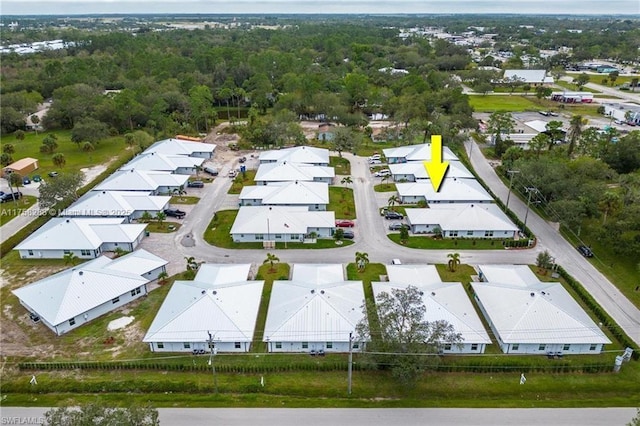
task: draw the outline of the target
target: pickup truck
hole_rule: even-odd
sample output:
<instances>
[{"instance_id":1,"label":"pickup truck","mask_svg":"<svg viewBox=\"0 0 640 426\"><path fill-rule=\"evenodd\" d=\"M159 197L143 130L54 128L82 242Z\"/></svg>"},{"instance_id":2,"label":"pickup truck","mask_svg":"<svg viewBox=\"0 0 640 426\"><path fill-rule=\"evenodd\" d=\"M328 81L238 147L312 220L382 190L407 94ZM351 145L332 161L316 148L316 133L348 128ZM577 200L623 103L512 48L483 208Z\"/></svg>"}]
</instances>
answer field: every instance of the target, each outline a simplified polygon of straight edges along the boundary
<instances>
[{"instance_id":1,"label":"pickup truck","mask_svg":"<svg viewBox=\"0 0 640 426\"><path fill-rule=\"evenodd\" d=\"M180 210L175 208L171 208L169 209L165 209L164 212L167 217L174 217L180 219L184 218L186 214L186 212Z\"/></svg>"}]
</instances>

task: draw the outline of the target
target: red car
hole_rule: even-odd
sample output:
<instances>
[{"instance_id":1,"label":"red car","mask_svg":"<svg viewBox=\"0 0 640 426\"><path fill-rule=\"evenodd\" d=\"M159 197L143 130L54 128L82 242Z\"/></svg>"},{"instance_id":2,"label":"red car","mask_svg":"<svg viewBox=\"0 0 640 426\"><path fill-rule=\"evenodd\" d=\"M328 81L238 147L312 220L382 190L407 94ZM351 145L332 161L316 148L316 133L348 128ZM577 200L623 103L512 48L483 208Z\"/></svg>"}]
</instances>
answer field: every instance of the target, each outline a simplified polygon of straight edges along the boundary
<instances>
[{"instance_id":1,"label":"red car","mask_svg":"<svg viewBox=\"0 0 640 426\"><path fill-rule=\"evenodd\" d=\"M338 227L354 227L355 225L355 223L351 220L338 220L335 222L335 226Z\"/></svg>"}]
</instances>

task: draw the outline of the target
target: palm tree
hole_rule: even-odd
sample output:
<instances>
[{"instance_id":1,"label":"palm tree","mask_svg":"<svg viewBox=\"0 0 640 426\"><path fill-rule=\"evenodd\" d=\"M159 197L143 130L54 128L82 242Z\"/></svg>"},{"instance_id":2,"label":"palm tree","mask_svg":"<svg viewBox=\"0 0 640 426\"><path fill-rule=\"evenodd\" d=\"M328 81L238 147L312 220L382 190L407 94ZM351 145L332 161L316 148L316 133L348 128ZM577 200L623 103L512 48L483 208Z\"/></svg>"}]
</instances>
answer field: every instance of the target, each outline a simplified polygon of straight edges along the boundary
<instances>
[{"instance_id":1,"label":"palm tree","mask_svg":"<svg viewBox=\"0 0 640 426\"><path fill-rule=\"evenodd\" d=\"M63 257L65 265L68 265L75 266L77 262L79 259L74 253L70 252L66 253L65 253Z\"/></svg>"},{"instance_id":2,"label":"palm tree","mask_svg":"<svg viewBox=\"0 0 640 426\"><path fill-rule=\"evenodd\" d=\"M393 210L393 206L397 204L400 204L401 201L398 195L392 195L388 200L388 202L389 210Z\"/></svg>"},{"instance_id":3,"label":"palm tree","mask_svg":"<svg viewBox=\"0 0 640 426\"><path fill-rule=\"evenodd\" d=\"M269 263L270 267L269 272L275 272L274 263L278 263L280 260L276 255L271 253L267 253L267 257L263 262L263 264Z\"/></svg>"},{"instance_id":4,"label":"palm tree","mask_svg":"<svg viewBox=\"0 0 640 426\"><path fill-rule=\"evenodd\" d=\"M342 184L344 185L348 185L353 183L352 178L349 176L345 176L341 181Z\"/></svg>"},{"instance_id":5,"label":"palm tree","mask_svg":"<svg viewBox=\"0 0 640 426\"><path fill-rule=\"evenodd\" d=\"M603 214L603 225L606 224L608 214L614 213L620 207L621 201L620 197L616 192L606 191L603 195L603 197L598 206L600 210Z\"/></svg>"},{"instance_id":6,"label":"palm tree","mask_svg":"<svg viewBox=\"0 0 640 426\"><path fill-rule=\"evenodd\" d=\"M448 264L449 270L454 273L458 265L460 265L460 254L458 253L450 253L446 256L450 259L448 262Z\"/></svg>"},{"instance_id":7,"label":"palm tree","mask_svg":"<svg viewBox=\"0 0 640 426\"><path fill-rule=\"evenodd\" d=\"M142 215L140 217L140 221L144 223L149 223L152 219L153 218L150 212L146 211L144 211Z\"/></svg>"},{"instance_id":8,"label":"palm tree","mask_svg":"<svg viewBox=\"0 0 640 426\"><path fill-rule=\"evenodd\" d=\"M364 252L356 252L355 255L355 259L357 267L359 272L363 272L369 262L368 253Z\"/></svg>"},{"instance_id":9,"label":"palm tree","mask_svg":"<svg viewBox=\"0 0 640 426\"><path fill-rule=\"evenodd\" d=\"M52 158L53 164L57 166L58 167L62 167L66 164L66 160L64 154L60 153L56 153Z\"/></svg>"},{"instance_id":10,"label":"palm tree","mask_svg":"<svg viewBox=\"0 0 640 426\"><path fill-rule=\"evenodd\" d=\"M165 285L168 278L168 273L165 271L164 271L157 275L158 284L163 285L164 283Z\"/></svg>"},{"instance_id":11,"label":"palm tree","mask_svg":"<svg viewBox=\"0 0 640 426\"><path fill-rule=\"evenodd\" d=\"M186 267L187 271L194 270L195 270L198 268L198 264L193 256L189 256L191 257L184 257L184 258L186 261L187 265Z\"/></svg>"},{"instance_id":12,"label":"palm tree","mask_svg":"<svg viewBox=\"0 0 640 426\"><path fill-rule=\"evenodd\" d=\"M156 214L156 218L158 222L158 223L161 227L163 223L166 218L166 214L162 211L158 211Z\"/></svg>"},{"instance_id":13,"label":"palm tree","mask_svg":"<svg viewBox=\"0 0 640 426\"><path fill-rule=\"evenodd\" d=\"M570 128L568 134L569 140L569 144L567 152L569 157L571 157L573 151L574 151L576 143L580 138L582 134L582 125L585 124L585 121L581 115L574 115L570 121Z\"/></svg>"}]
</instances>

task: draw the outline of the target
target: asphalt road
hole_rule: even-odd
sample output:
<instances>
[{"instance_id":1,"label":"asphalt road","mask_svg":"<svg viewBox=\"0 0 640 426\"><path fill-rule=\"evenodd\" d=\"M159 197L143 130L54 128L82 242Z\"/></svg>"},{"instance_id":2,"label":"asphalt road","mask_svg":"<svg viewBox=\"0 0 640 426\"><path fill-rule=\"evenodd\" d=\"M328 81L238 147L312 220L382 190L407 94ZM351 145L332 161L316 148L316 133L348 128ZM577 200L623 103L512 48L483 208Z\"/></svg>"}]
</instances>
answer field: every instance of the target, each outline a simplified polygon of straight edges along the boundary
<instances>
[{"instance_id":1,"label":"asphalt road","mask_svg":"<svg viewBox=\"0 0 640 426\"><path fill-rule=\"evenodd\" d=\"M469 409L465 408L389 409L330 409L244 408L240 409L228 408L159 408L160 425L199 426L211 425L226 426L272 426L298 426L303 423L308 426L344 425L355 426L384 426L396 424L406 426L448 426L455 425L478 426L513 425L526 426L547 426L551 425L576 426L624 426L635 416L635 408L583 408L549 409L542 408L526 409ZM41 424L47 408L2 407L0 419L0 424Z\"/></svg>"}]
</instances>

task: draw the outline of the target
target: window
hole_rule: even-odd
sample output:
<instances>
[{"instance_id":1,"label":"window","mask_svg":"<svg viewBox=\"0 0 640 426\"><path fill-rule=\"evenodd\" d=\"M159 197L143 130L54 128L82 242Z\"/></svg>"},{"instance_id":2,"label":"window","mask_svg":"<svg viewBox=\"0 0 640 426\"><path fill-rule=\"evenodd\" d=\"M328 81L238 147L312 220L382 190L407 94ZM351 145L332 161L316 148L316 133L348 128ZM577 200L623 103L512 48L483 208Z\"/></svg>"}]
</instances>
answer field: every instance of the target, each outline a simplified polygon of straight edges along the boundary
<instances>
[{"instance_id":1,"label":"window","mask_svg":"<svg viewBox=\"0 0 640 426\"><path fill-rule=\"evenodd\" d=\"M255 240L264 240L264 235L262 234L256 234L255 236Z\"/></svg>"},{"instance_id":2,"label":"window","mask_svg":"<svg viewBox=\"0 0 640 426\"><path fill-rule=\"evenodd\" d=\"M539 347L539 351L544 351L546 347L546 345L542 344L540 344Z\"/></svg>"},{"instance_id":3,"label":"window","mask_svg":"<svg viewBox=\"0 0 640 426\"><path fill-rule=\"evenodd\" d=\"M303 349L307 349L308 347L308 342L302 342L302 347Z\"/></svg>"},{"instance_id":4,"label":"window","mask_svg":"<svg viewBox=\"0 0 640 426\"><path fill-rule=\"evenodd\" d=\"M445 344L444 346L444 350L451 350L452 346L451 344Z\"/></svg>"},{"instance_id":5,"label":"window","mask_svg":"<svg viewBox=\"0 0 640 426\"><path fill-rule=\"evenodd\" d=\"M563 350L566 351L570 349L570 344L566 344L563 346Z\"/></svg>"},{"instance_id":6,"label":"window","mask_svg":"<svg viewBox=\"0 0 640 426\"><path fill-rule=\"evenodd\" d=\"M471 350L475 350L474 351L478 349L478 344L472 344L471 346Z\"/></svg>"},{"instance_id":7,"label":"window","mask_svg":"<svg viewBox=\"0 0 640 426\"><path fill-rule=\"evenodd\" d=\"M191 347L189 342L185 342L183 345L185 349L190 349L190 347Z\"/></svg>"},{"instance_id":8,"label":"window","mask_svg":"<svg viewBox=\"0 0 640 426\"><path fill-rule=\"evenodd\" d=\"M115 297L117 298L112 299L112 303L115 304L119 302L120 301L119 297Z\"/></svg>"},{"instance_id":9,"label":"window","mask_svg":"<svg viewBox=\"0 0 640 426\"><path fill-rule=\"evenodd\" d=\"M450 231L450 236L453 237L457 237L458 235L458 231Z\"/></svg>"},{"instance_id":10,"label":"window","mask_svg":"<svg viewBox=\"0 0 640 426\"><path fill-rule=\"evenodd\" d=\"M280 234L276 234L275 237L277 239L282 239L282 235Z\"/></svg>"},{"instance_id":11,"label":"window","mask_svg":"<svg viewBox=\"0 0 640 426\"><path fill-rule=\"evenodd\" d=\"M275 345L276 349L281 349L282 347L282 343L280 342L276 342Z\"/></svg>"},{"instance_id":12,"label":"window","mask_svg":"<svg viewBox=\"0 0 640 426\"><path fill-rule=\"evenodd\" d=\"M596 344L592 344L591 343L590 348L589 350L591 351L595 351L597 346Z\"/></svg>"},{"instance_id":13,"label":"window","mask_svg":"<svg viewBox=\"0 0 640 426\"><path fill-rule=\"evenodd\" d=\"M354 344L353 342L352 348L354 349L358 349L359 347L359 343L355 342Z\"/></svg>"},{"instance_id":14,"label":"window","mask_svg":"<svg viewBox=\"0 0 640 426\"><path fill-rule=\"evenodd\" d=\"M81 255L84 256L89 256L91 255L91 251L89 250L81 250Z\"/></svg>"},{"instance_id":15,"label":"window","mask_svg":"<svg viewBox=\"0 0 640 426\"><path fill-rule=\"evenodd\" d=\"M234 345L235 349L240 349L241 347L241 343L239 342L235 342Z\"/></svg>"},{"instance_id":16,"label":"window","mask_svg":"<svg viewBox=\"0 0 640 426\"><path fill-rule=\"evenodd\" d=\"M492 237L494 235L494 231L485 231L485 232L484 236L487 237Z\"/></svg>"},{"instance_id":17,"label":"window","mask_svg":"<svg viewBox=\"0 0 640 426\"><path fill-rule=\"evenodd\" d=\"M75 318L71 318L69 321L69 325L71 326L75 325L76 321L75 322Z\"/></svg>"},{"instance_id":18,"label":"window","mask_svg":"<svg viewBox=\"0 0 640 426\"><path fill-rule=\"evenodd\" d=\"M134 289L132 290L131 291L131 296L135 296L136 292L136 290Z\"/></svg>"},{"instance_id":19,"label":"window","mask_svg":"<svg viewBox=\"0 0 640 426\"><path fill-rule=\"evenodd\" d=\"M467 231L467 234L465 235L469 236L473 236L474 232L472 231Z\"/></svg>"},{"instance_id":20,"label":"window","mask_svg":"<svg viewBox=\"0 0 640 426\"><path fill-rule=\"evenodd\" d=\"M290 239L292 240L299 239L299 235L297 234L291 234L291 235Z\"/></svg>"},{"instance_id":21,"label":"window","mask_svg":"<svg viewBox=\"0 0 640 426\"><path fill-rule=\"evenodd\" d=\"M519 348L519 344L513 344L512 347L512 351L517 351Z\"/></svg>"},{"instance_id":22,"label":"window","mask_svg":"<svg viewBox=\"0 0 640 426\"><path fill-rule=\"evenodd\" d=\"M326 348L329 349L333 348L332 342L326 342Z\"/></svg>"},{"instance_id":23,"label":"window","mask_svg":"<svg viewBox=\"0 0 640 426\"><path fill-rule=\"evenodd\" d=\"M33 251L32 250L28 250L28 254L29 256L33 256Z\"/></svg>"},{"instance_id":24,"label":"window","mask_svg":"<svg viewBox=\"0 0 640 426\"><path fill-rule=\"evenodd\" d=\"M158 344L157 342L157 347L158 349L162 349L164 348L164 344L160 342Z\"/></svg>"},{"instance_id":25,"label":"window","mask_svg":"<svg viewBox=\"0 0 640 426\"><path fill-rule=\"evenodd\" d=\"M63 252L65 255L70 254L71 254L71 251L69 250L64 250Z\"/></svg>"}]
</instances>

